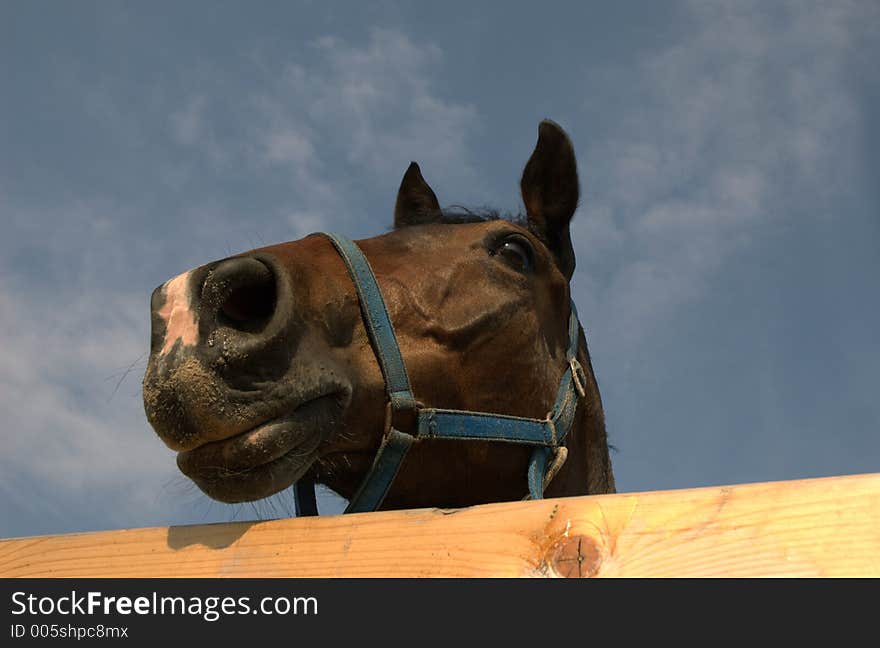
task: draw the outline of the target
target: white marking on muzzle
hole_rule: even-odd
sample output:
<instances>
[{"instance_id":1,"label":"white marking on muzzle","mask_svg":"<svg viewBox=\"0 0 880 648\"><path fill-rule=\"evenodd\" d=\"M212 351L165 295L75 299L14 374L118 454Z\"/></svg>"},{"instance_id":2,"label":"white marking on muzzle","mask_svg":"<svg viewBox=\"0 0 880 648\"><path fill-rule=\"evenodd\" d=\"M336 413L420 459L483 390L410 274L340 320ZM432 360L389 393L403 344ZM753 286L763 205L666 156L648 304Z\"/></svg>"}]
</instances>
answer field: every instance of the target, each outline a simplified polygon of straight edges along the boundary
<instances>
[{"instance_id":1,"label":"white marking on muzzle","mask_svg":"<svg viewBox=\"0 0 880 648\"><path fill-rule=\"evenodd\" d=\"M164 284L165 303L157 314L164 320L166 326L164 344L160 352L162 356L172 349L178 339L184 347L195 345L198 339L198 331L197 314L190 309L190 302L189 279L190 271L177 276Z\"/></svg>"}]
</instances>

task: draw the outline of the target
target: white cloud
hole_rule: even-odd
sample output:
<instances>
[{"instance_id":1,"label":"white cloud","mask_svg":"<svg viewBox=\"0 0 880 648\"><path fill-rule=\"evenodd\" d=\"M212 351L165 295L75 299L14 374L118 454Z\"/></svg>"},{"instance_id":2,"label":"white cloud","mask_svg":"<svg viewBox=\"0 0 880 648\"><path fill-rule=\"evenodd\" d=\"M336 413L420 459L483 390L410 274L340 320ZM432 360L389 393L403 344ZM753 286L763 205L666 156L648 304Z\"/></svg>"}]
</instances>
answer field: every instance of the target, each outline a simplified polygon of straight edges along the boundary
<instances>
[{"instance_id":1,"label":"white cloud","mask_svg":"<svg viewBox=\"0 0 880 648\"><path fill-rule=\"evenodd\" d=\"M312 158L315 152L314 147L308 138L292 129L288 129L272 133L266 140L266 157L273 162L287 162L300 165L308 163Z\"/></svg>"},{"instance_id":2,"label":"white cloud","mask_svg":"<svg viewBox=\"0 0 880 648\"><path fill-rule=\"evenodd\" d=\"M204 135L204 115L206 99L203 95L197 95L190 98L184 107L170 116L174 135L179 142L185 145L192 145Z\"/></svg>"},{"instance_id":3,"label":"white cloud","mask_svg":"<svg viewBox=\"0 0 880 648\"><path fill-rule=\"evenodd\" d=\"M157 475L167 475L170 455L154 438L144 420L139 393L139 379L145 362L145 305L125 294L69 293L36 300L6 285L0 285L0 412L4 413L0 437L3 449L0 465L0 488L6 497L31 498L30 481L56 494L58 502L71 502L81 498L103 503L116 502L120 513L132 506L155 506ZM118 497L124 493L125 505L119 506Z\"/></svg>"},{"instance_id":4,"label":"white cloud","mask_svg":"<svg viewBox=\"0 0 880 648\"><path fill-rule=\"evenodd\" d=\"M352 46L336 38L321 38L312 45L318 51L320 63L314 67L291 66L283 79L284 97L292 103L293 110L285 113L294 120L305 119L321 133L323 139L346 151L350 162L382 177L401 173L400 164L417 154L444 175L459 175L461 164L467 165L467 140L476 122L476 109L472 106L444 100L433 92L430 72L442 59L442 51L430 44L415 44L407 36L396 31L377 29L372 31L366 47Z\"/></svg>"},{"instance_id":5,"label":"white cloud","mask_svg":"<svg viewBox=\"0 0 880 648\"><path fill-rule=\"evenodd\" d=\"M98 527L137 526L147 523L168 523L181 508L178 494L167 486L184 482L177 474L172 454L153 433L144 416L140 388L149 342L149 293L147 273L155 271L146 263L161 259L159 242L134 238L126 226L143 215L107 199L89 201L78 199L46 208L24 207L12 203L0 190L0 205L6 236L0 247L0 443L0 497L3 511L39 513L41 528L58 532ZM0 515L0 536L22 534L18 518Z\"/></svg>"},{"instance_id":6,"label":"white cloud","mask_svg":"<svg viewBox=\"0 0 880 648\"><path fill-rule=\"evenodd\" d=\"M292 239L361 213L364 187L376 186L383 197L394 188L412 155L421 154L438 176L461 180L467 176L468 142L477 122L474 107L444 100L435 93L429 80L443 56L437 47L415 44L399 32L377 30L362 47L329 37L317 40L308 52L313 63L295 62L250 93L230 98L226 84L213 84L201 68L191 95L163 115L162 129L170 155L158 161L158 179L168 188L188 194L161 222L150 211L155 203L125 204L108 196L56 196L39 205L12 203L0 192L6 238L2 246L0 296L0 439L0 491L10 511L34 511L34 489L48 494L41 510L56 531L79 530L87 512L107 527L168 523L175 515L208 505L206 499L188 485L182 503L178 492L186 480L178 474L172 455L150 429L143 414L140 385L148 343L148 283L158 283L188 267L243 248L267 244L260 235L267 222L286 222ZM260 215L236 216L221 194L189 193L193 183L249 173L261 178L267 171L284 175L290 184L289 196ZM109 82L86 91L90 116L107 122L119 133L139 118L120 110ZM257 515L288 515L289 503L282 498L253 508ZM213 520L238 515L240 508L214 507ZM145 109L148 114L168 98L157 90L157 102ZM145 141L146 124L130 132ZM340 502L323 498L325 506L337 511ZM15 526L0 529L0 535L20 532Z\"/></svg>"},{"instance_id":7,"label":"white cloud","mask_svg":"<svg viewBox=\"0 0 880 648\"><path fill-rule=\"evenodd\" d=\"M318 213L325 228L347 217L348 223L362 221L364 194L380 187L383 197L396 186L409 162L416 157L431 176L442 180L445 186L457 189L473 186L469 146L479 122L474 106L444 99L437 93L431 80L444 59L440 49L430 44L417 44L398 31L374 29L363 46L328 36L317 39L299 56L267 74L266 82L236 101L239 138L225 138L223 147L211 136L213 109L230 102L228 96L195 95L170 117L178 141L202 149L209 158L219 158L218 150L265 171L270 170L285 174L290 183L290 206L280 210L288 215L309 214L311 223ZM302 228L301 222L290 222L294 227ZM171 180L178 175L169 171Z\"/></svg>"},{"instance_id":8,"label":"white cloud","mask_svg":"<svg viewBox=\"0 0 880 648\"><path fill-rule=\"evenodd\" d=\"M848 3L783 4L690 2L686 37L661 52L652 52L632 71L628 67L630 92L612 130L583 145L581 164L587 175L583 212L574 223L580 266L576 284L595 310L593 325L600 330L609 354L631 358L651 331L682 304L705 295L710 279L740 246L755 237L782 212L813 211L815 205L839 195L852 168L860 130L860 115L844 68L852 53L851 32L860 22L862 7ZM610 274L608 281L585 280L597 267Z\"/></svg>"}]
</instances>

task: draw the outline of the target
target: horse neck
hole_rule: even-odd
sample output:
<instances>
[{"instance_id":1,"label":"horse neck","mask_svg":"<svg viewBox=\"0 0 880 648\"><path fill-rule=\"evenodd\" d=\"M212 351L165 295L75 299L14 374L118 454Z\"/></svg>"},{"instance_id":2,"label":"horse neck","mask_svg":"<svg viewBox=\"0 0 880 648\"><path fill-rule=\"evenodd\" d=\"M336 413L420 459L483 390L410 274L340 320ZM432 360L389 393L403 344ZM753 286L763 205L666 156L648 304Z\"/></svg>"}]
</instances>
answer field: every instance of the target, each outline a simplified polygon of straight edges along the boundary
<instances>
[{"instance_id":1,"label":"horse neck","mask_svg":"<svg viewBox=\"0 0 880 648\"><path fill-rule=\"evenodd\" d=\"M586 395L578 407L568 443L568 457L564 466L548 487L546 493L547 497L611 493L615 492L615 485L607 441L604 414L598 387L591 365L583 333L581 333L578 354L578 360L587 371Z\"/></svg>"}]
</instances>

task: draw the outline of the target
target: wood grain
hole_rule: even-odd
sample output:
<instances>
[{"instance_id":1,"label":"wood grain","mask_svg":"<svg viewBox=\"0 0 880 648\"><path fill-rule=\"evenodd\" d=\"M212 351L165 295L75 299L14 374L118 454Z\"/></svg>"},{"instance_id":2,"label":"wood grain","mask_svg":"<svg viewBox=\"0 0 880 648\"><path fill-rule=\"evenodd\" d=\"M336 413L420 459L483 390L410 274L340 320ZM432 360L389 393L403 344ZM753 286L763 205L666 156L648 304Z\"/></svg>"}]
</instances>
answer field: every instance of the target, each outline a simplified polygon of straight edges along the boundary
<instances>
[{"instance_id":1,"label":"wood grain","mask_svg":"<svg viewBox=\"0 0 880 648\"><path fill-rule=\"evenodd\" d=\"M880 577L880 474L863 475L682 490L494 504L454 510L427 509L314 518L126 530L0 540L0 576L7 577L541 577L566 576L579 577L808 576Z\"/></svg>"}]
</instances>

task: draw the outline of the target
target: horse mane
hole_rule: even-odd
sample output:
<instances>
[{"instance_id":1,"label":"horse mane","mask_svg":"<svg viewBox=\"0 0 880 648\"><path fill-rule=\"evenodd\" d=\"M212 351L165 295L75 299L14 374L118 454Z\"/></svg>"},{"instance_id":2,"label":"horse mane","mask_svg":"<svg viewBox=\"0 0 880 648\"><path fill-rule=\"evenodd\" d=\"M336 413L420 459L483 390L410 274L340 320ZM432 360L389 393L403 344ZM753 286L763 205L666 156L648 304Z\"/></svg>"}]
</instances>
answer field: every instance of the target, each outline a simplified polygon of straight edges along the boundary
<instances>
[{"instance_id":1,"label":"horse mane","mask_svg":"<svg viewBox=\"0 0 880 648\"><path fill-rule=\"evenodd\" d=\"M430 211L424 214L427 222L453 225L461 224L487 222L503 220L526 228L536 236L543 241L543 236L532 224L524 213L520 212L514 213L502 211L492 207L473 208L460 205L452 205L436 211Z\"/></svg>"},{"instance_id":2,"label":"horse mane","mask_svg":"<svg viewBox=\"0 0 880 648\"><path fill-rule=\"evenodd\" d=\"M526 216L520 212L515 214L502 212L499 210L491 207L471 208L459 205L452 205L442 209L438 213L440 222L447 224L458 224L504 220L528 227L528 222Z\"/></svg>"},{"instance_id":3,"label":"horse mane","mask_svg":"<svg viewBox=\"0 0 880 648\"><path fill-rule=\"evenodd\" d=\"M510 216L502 213L498 210L490 207L476 208L471 208L459 205L451 205L440 210L438 216L441 223L448 224L457 224L483 222L502 220L513 220Z\"/></svg>"}]
</instances>

